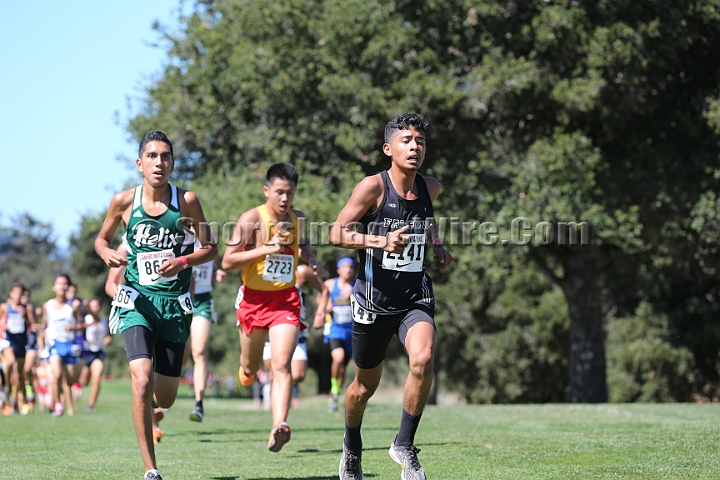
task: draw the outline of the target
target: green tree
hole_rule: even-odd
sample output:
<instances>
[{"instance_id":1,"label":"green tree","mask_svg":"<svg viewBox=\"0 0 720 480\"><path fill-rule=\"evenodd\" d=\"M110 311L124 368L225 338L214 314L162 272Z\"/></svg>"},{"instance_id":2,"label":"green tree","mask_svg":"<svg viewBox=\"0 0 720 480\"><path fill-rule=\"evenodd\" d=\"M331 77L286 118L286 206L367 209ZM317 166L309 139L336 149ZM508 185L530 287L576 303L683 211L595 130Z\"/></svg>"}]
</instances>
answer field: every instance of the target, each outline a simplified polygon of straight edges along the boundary
<instances>
[{"instance_id":1,"label":"green tree","mask_svg":"<svg viewBox=\"0 0 720 480\"><path fill-rule=\"evenodd\" d=\"M70 242L72 249L69 261L73 274L73 281L78 287L79 294L85 298L99 297L103 303L109 304L109 300L105 292L105 285L109 268L96 253L94 247L94 242L105 218L105 212L97 213L89 213L83 216L78 230L71 235ZM116 249L120 242L120 236L118 232L112 246Z\"/></svg>"},{"instance_id":2,"label":"green tree","mask_svg":"<svg viewBox=\"0 0 720 480\"><path fill-rule=\"evenodd\" d=\"M7 295L13 282L23 282L33 293L33 303L38 304L53 295L51 289L54 275L62 273L65 268L65 264L57 247L51 224L41 222L28 213L24 213L11 218L6 225L0 225L0 295Z\"/></svg>"},{"instance_id":3,"label":"green tree","mask_svg":"<svg viewBox=\"0 0 720 480\"><path fill-rule=\"evenodd\" d=\"M674 347L670 340L673 332L667 315L658 315L653 312L651 305L643 301L633 317L614 320L608 336L608 379L611 402L650 401L670 402L679 400L690 401L698 398L693 355L687 347Z\"/></svg>"}]
</instances>

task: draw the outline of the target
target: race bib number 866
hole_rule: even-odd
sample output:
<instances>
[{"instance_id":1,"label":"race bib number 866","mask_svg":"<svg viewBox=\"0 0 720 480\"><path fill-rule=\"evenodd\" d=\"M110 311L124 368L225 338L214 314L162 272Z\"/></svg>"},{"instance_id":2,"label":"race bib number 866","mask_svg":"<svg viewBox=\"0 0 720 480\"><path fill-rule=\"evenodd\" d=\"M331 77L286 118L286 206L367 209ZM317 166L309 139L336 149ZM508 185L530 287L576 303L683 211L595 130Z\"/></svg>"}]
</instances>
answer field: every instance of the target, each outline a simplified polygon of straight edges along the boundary
<instances>
[{"instance_id":1,"label":"race bib number 866","mask_svg":"<svg viewBox=\"0 0 720 480\"><path fill-rule=\"evenodd\" d=\"M170 277L165 277L159 274L158 270L163 263L176 257L172 250L164 250L153 252L142 252L137 254L137 265L139 277L139 283L144 286L149 285L168 282L177 279L177 275Z\"/></svg>"}]
</instances>

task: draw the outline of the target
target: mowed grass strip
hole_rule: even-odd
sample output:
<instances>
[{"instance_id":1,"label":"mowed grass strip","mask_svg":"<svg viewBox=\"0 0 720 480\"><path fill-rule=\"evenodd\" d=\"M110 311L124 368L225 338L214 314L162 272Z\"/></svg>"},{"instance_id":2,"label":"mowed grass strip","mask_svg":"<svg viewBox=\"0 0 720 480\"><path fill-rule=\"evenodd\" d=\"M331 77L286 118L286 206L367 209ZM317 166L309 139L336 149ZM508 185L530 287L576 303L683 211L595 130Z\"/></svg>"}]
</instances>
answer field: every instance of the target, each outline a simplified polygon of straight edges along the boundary
<instances>
[{"instance_id":1,"label":"mowed grass strip","mask_svg":"<svg viewBox=\"0 0 720 480\"><path fill-rule=\"evenodd\" d=\"M419 457L430 479L579 479L602 478L625 479L720 479L720 404L633 404L615 405L428 406L417 436L417 446L423 450ZM206 418L202 423L189 422L188 416L194 401L187 396L187 387L181 387L181 395L161 425L165 432L161 444L156 447L159 468L165 480L184 479L244 480L249 479L311 479L328 480L336 478L344 430L342 416L329 414L325 397L302 398L300 409L291 411L289 420L294 437L278 454L265 449L271 425L270 412L254 410L250 400L208 398L205 402ZM87 394L79 401L75 417L50 418L50 414L0 417L0 479L141 479L144 472L131 421L129 383L125 381L106 382L94 414L85 413ZM400 467L392 461L386 452L397 430L401 406L380 396L369 404L363 427L365 478L399 479Z\"/></svg>"}]
</instances>

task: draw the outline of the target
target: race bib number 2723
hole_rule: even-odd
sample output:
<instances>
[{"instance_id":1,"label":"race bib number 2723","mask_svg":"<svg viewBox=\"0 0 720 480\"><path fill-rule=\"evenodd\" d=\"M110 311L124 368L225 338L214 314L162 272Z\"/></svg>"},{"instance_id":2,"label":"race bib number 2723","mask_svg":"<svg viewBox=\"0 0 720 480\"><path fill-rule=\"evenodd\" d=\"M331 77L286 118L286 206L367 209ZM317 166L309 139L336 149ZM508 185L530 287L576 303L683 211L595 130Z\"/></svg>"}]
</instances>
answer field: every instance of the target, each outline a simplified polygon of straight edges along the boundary
<instances>
[{"instance_id":1,"label":"race bib number 2723","mask_svg":"<svg viewBox=\"0 0 720 480\"><path fill-rule=\"evenodd\" d=\"M294 275L294 256L285 254L271 254L266 256L263 274L263 280L274 282L291 283Z\"/></svg>"}]
</instances>

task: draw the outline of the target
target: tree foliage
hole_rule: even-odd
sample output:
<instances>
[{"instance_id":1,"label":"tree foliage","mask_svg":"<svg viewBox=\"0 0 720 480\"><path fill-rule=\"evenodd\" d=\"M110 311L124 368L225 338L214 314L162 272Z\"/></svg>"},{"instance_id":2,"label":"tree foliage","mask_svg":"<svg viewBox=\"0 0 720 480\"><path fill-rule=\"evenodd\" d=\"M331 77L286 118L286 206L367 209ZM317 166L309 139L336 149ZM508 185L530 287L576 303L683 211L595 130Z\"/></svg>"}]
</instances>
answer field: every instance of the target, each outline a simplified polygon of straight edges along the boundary
<instances>
[{"instance_id":1,"label":"tree foliage","mask_svg":"<svg viewBox=\"0 0 720 480\"><path fill-rule=\"evenodd\" d=\"M51 287L54 275L64 272L65 265L60 255L51 225L40 221L29 214L25 213L10 218L6 225L0 225L0 295L7 295L13 282L21 282L27 286L33 294L33 302L37 304L52 295Z\"/></svg>"}]
</instances>

